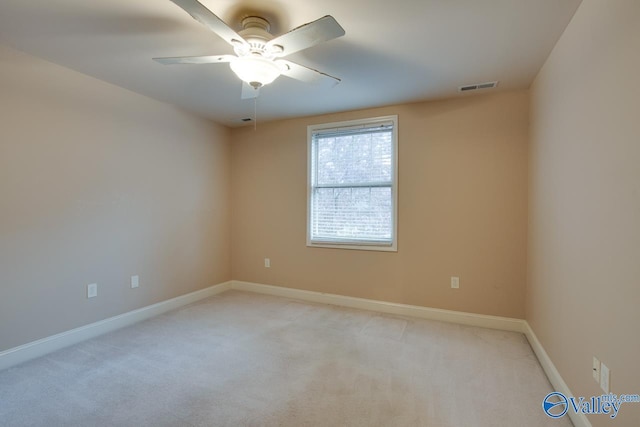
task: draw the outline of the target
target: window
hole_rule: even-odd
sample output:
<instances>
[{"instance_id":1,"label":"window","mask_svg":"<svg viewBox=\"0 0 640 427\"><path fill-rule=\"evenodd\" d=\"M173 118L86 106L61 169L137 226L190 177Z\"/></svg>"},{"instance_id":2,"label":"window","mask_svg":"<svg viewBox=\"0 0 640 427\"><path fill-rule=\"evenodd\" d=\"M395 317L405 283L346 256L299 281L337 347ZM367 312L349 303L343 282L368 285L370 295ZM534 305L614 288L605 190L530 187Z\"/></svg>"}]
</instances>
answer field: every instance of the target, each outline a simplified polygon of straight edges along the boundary
<instances>
[{"instance_id":1,"label":"window","mask_svg":"<svg viewBox=\"0 0 640 427\"><path fill-rule=\"evenodd\" d=\"M312 246L351 249L397 251L397 115L372 119L308 126L308 222L307 245Z\"/></svg>"}]
</instances>

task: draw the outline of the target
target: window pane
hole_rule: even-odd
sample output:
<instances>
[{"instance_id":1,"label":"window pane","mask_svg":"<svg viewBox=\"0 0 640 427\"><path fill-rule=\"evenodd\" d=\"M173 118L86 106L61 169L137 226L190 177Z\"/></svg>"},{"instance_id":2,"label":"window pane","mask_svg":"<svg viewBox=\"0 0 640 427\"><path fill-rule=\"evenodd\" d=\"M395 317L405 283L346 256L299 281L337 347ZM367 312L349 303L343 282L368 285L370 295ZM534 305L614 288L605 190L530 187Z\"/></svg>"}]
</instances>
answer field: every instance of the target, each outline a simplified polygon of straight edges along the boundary
<instances>
[{"instance_id":1,"label":"window pane","mask_svg":"<svg viewBox=\"0 0 640 427\"><path fill-rule=\"evenodd\" d=\"M351 239L355 240L392 241L392 193L390 187L381 187L365 188L359 187L357 188L317 188L313 190L312 203L313 217L311 235L313 240L327 239L332 240Z\"/></svg>"},{"instance_id":2,"label":"window pane","mask_svg":"<svg viewBox=\"0 0 640 427\"><path fill-rule=\"evenodd\" d=\"M315 244L326 247L342 247L375 250L396 251L396 182L397 176L396 165L397 143L396 139L397 115L369 119L309 126L309 217L307 241L309 245Z\"/></svg>"},{"instance_id":3,"label":"window pane","mask_svg":"<svg viewBox=\"0 0 640 427\"><path fill-rule=\"evenodd\" d=\"M368 183L391 183L393 174L392 165L392 130L385 130L362 134L335 136L316 136L315 141L317 152L316 166L317 170L317 185Z\"/></svg>"}]
</instances>

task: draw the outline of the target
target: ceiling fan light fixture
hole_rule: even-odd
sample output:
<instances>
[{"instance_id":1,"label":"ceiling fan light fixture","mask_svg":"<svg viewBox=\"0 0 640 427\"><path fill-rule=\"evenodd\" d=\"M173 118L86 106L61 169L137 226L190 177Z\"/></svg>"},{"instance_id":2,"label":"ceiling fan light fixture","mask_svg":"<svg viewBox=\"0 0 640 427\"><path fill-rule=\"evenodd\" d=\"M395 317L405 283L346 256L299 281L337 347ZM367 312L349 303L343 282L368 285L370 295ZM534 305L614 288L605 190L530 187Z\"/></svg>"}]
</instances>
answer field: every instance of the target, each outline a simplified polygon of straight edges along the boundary
<instances>
[{"instance_id":1,"label":"ceiling fan light fixture","mask_svg":"<svg viewBox=\"0 0 640 427\"><path fill-rule=\"evenodd\" d=\"M256 88L272 83L275 79L281 75L281 69L277 64L270 60L257 56L247 56L243 57L240 57L230 63L230 67L235 74L243 81Z\"/></svg>"}]
</instances>

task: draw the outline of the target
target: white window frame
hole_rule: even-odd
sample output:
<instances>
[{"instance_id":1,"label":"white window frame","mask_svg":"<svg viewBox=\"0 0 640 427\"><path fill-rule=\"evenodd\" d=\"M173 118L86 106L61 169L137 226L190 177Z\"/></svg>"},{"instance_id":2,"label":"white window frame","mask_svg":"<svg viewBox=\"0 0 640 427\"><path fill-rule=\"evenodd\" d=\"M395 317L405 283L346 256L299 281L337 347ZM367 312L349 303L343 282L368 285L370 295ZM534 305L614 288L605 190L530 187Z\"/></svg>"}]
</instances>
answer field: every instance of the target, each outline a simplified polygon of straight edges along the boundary
<instances>
[{"instance_id":1,"label":"white window frame","mask_svg":"<svg viewBox=\"0 0 640 427\"><path fill-rule=\"evenodd\" d=\"M398 116L395 115L363 119L337 122L313 125L307 126L307 240L307 247L313 247L358 250L378 251L397 252L398 197ZM393 122L392 143L392 160L393 172L391 189L392 195L392 235L391 244L383 244L372 242L359 242L351 240L343 242L338 241L311 241L311 235L312 195L313 191L312 184L312 152L313 148L312 137L313 133L319 130L323 130L336 129L346 127L369 126L390 121Z\"/></svg>"}]
</instances>

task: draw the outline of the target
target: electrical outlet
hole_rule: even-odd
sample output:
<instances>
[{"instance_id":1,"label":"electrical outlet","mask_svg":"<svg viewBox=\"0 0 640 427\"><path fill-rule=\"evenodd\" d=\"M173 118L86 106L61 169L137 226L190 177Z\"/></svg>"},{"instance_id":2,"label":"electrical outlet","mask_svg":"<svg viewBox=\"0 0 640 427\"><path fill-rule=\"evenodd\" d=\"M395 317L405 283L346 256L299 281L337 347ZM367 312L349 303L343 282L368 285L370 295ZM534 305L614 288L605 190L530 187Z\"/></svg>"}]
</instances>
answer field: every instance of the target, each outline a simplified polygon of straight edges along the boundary
<instances>
[{"instance_id":1,"label":"electrical outlet","mask_svg":"<svg viewBox=\"0 0 640 427\"><path fill-rule=\"evenodd\" d=\"M131 276L131 288L138 288L139 286L139 276L137 275L133 275L135 276Z\"/></svg>"},{"instance_id":2,"label":"electrical outlet","mask_svg":"<svg viewBox=\"0 0 640 427\"><path fill-rule=\"evenodd\" d=\"M592 373L594 380L598 383L600 383L600 361L594 356L593 358Z\"/></svg>"},{"instance_id":3,"label":"electrical outlet","mask_svg":"<svg viewBox=\"0 0 640 427\"><path fill-rule=\"evenodd\" d=\"M608 367L603 363L601 363L600 376L600 385L603 391L607 394L610 392L610 371Z\"/></svg>"},{"instance_id":4,"label":"electrical outlet","mask_svg":"<svg viewBox=\"0 0 640 427\"><path fill-rule=\"evenodd\" d=\"M456 277L452 276L451 279L451 288L456 289L460 288L459 287L460 280L459 277Z\"/></svg>"},{"instance_id":5,"label":"electrical outlet","mask_svg":"<svg viewBox=\"0 0 640 427\"><path fill-rule=\"evenodd\" d=\"M270 259L268 258L264 258L264 267L266 268L270 268Z\"/></svg>"},{"instance_id":6,"label":"electrical outlet","mask_svg":"<svg viewBox=\"0 0 640 427\"><path fill-rule=\"evenodd\" d=\"M97 283L94 283L87 285L87 298L92 298L97 296Z\"/></svg>"}]
</instances>

